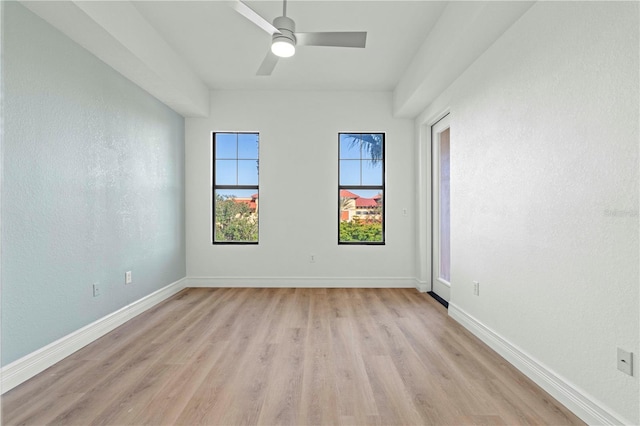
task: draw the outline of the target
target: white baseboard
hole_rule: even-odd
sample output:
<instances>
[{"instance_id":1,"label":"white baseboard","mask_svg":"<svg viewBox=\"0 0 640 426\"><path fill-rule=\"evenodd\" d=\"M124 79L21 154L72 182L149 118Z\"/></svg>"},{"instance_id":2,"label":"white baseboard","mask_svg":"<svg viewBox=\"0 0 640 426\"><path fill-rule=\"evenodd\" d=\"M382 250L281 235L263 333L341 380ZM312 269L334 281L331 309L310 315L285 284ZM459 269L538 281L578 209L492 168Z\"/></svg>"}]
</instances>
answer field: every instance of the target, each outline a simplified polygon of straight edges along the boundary
<instances>
[{"instance_id":1,"label":"white baseboard","mask_svg":"<svg viewBox=\"0 0 640 426\"><path fill-rule=\"evenodd\" d=\"M431 291L431 287L430 283L422 281L421 281L417 279L415 281L415 286L418 291L422 293L426 293L430 291Z\"/></svg>"},{"instance_id":2,"label":"white baseboard","mask_svg":"<svg viewBox=\"0 0 640 426\"><path fill-rule=\"evenodd\" d=\"M632 424L594 401L531 357L454 304L450 302L448 310L449 316L456 320L542 388L584 421L588 424L595 425L609 425Z\"/></svg>"},{"instance_id":3,"label":"white baseboard","mask_svg":"<svg viewBox=\"0 0 640 426\"><path fill-rule=\"evenodd\" d=\"M362 277L189 277L187 287L207 287L216 288L231 287L235 288L240 287L265 288L415 288L415 279L412 277L390 277L384 278Z\"/></svg>"},{"instance_id":4,"label":"white baseboard","mask_svg":"<svg viewBox=\"0 0 640 426\"><path fill-rule=\"evenodd\" d=\"M17 360L3 367L0 371L1 380L0 389L4 393L34 376L85 346L96 340L129 320L154 306L185 288L187 279L183 278L156 291L92 323L55 341L48 345Z\"/></svg>"}]
</instances>

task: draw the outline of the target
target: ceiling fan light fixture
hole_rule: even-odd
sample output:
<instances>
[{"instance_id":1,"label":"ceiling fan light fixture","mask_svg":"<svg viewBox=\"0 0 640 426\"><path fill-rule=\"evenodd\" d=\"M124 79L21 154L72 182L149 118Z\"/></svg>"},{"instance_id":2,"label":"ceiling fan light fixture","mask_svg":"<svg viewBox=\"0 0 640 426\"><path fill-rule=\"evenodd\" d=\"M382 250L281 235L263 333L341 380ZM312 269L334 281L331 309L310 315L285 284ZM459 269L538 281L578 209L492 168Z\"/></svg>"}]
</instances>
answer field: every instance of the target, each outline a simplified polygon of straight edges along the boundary
<instances>
[{"instance_id":1,"label":"ceiling fan light fixture","mask_svg":"<svg viewBox=\"0 0 640 426\"><path fill-rule=\"evenodd\" d=\"M277 56L286 58L295 55L296 38L294 34L295 30L295 24L293 20L285 16L281 16L274 19L274 27L278 29L278 32L273 34L272 39L271 52Z\"/></svg>"},{"instance_id":2,"label":"ceiling fan light fixture","mask_svg":"<svg viewBox=\"0 0 640 426\"><path fill-rule=\"evenodd\" d=\"M293 56L295 53L295 45L293 41L286 37L274 37L272 42L271 49L272 53L277 56L285 58Z\"/></svg>"}]
</instances>

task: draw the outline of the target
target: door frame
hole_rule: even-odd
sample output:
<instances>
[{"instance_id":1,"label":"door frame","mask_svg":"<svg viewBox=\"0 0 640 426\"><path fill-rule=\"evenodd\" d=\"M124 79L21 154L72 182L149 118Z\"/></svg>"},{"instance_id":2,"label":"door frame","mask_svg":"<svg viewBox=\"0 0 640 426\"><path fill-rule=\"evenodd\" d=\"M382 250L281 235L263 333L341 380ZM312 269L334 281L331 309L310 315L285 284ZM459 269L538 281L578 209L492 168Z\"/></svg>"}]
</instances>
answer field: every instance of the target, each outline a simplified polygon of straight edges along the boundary
<instances>
[{"instance_id":1,"label":"door frame","mask_svg":"<svg viewBox=\"0 0 640 426\"><path fill-rule=\"evenodd\" d=\"M432 230L431 226L432 220L432 140L431 127L444 117L450 114L450 108L448 107L434 114L417 118L418 143L416 147L417 195L417 205L416 226L417 230L416 253L416 288L421 292L432 292Z\"/></svg>"},{"instance_id":2,"label":"door frame","mask_svg":"<svg viewBox=\"0 0 640 426\"><path fill-rule=\"evenodd\" d=\"M431 292L448 304L450 299L451 285L450 281L441 280L439 277L439 269L440 255L439 251L440 237L439 227L440 223L440 198L439 194L440 158L440 140L435 136L449 130L449 141L451 141L451 127L449 114L447 114L431 125L431 230Z\"/></svg>"}]
</instances>

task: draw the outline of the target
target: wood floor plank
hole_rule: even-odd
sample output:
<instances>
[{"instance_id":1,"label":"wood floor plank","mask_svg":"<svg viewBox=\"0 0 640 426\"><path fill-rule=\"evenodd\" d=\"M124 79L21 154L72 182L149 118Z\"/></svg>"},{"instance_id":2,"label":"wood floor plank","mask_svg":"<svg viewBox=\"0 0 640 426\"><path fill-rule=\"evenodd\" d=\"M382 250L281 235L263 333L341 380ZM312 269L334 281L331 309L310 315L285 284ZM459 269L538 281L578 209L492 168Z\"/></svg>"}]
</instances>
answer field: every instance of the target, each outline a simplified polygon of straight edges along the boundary
<instances>
[{"instance_id":1,"label":"wood floor plank","mask_svg":"<svg viewBox=\"0 0 640 426\"><path fill-rule=\"evenodd\" d=\"M339 413L344 416L354 416L361 424L364 418L370 415L378 416L378 410L370 381L367 375L362 353L359 349L358 338L354 334L354 328L350 319L336 318L332 326L332 348L335 352L336 363L334 368L336 379L336 386L339 404Z\"/></svg>"},{"instance_id":2,"label":"wood floor plank","mask_svg":"<svg viewBox=\"0 0 640 426\"><path fill-rule=\"evenodd\" d=\"M44 398L34 401L34 403L21 409L11 417L3 412L3 424L5 424L4 418L8 418L12 419L10 424L23 425L61 424L51 420L60 414L66 411L71 407L75 406L84 395L83 393L77 394L67 394L58 396L55 398Z\"/></svg>"},{"instance_id":3,"label":"wood floor plank","mask_svg":"<svg viewBox=\"0 0 640 426\"><path fill-rule=\"evenodd\" d=\"M584 423L447 315L446 309L428 296L411 289L206 289L186 289L144 313L2 396L2 424L123 425L380 425L404 424L419 425L526 425L530 424L575 425Z\"/></svg>"},{"instance_id":4,"label":"wood floor plank","mask_svg":"<svg viewBox=\"0 0 640 426\"><path fill-rule=\"evenodd\" d=\"M372 386L379 416L383 424L407 424L416 425L424 423L424 422L414 404L413 399L408 390L404 385L400 376L394 366L390 356L372 355L374 356L366 356L366 365L367 375Z\"/></svg>"},{"instance_id":5,"label":"wood floor plank","mask_svg":"<svg viewBox=\"0 0 640 426\"><path fill-rule=\"evenodd\" d=\"M331 345L331 335L329 325L330 308L326 297L311 297L309 308L309 325L305 347L305 352L302 391L300 403L301 410L300 419L300 425L334 425L340 423L339 416L336 410L326 410L326 407L336 407L338 403L337 399L335 374L336 354Z\"/></svg>"},{"instance_id":6,"label":"wood floor plank","mask_svg":"<svg viewBox=\"0 0 640 426\"><path fill-rule=\"evenodd\" d=\"M292 425L301 423L298 416L302 391L303 362L304 356L304 341L306 337L306 328L292 327L285 329L282 343L277 346L275 363L287 368L271 369L269 376L267 392L258 422L260 424L277 425Z\"/></svg>"},{"instance_id":7,"label":"wood floor plank","mask_svg":"<svg viewBox=\"0 0 640 426\"><path fill-rule=\"evenodd\" d=\"M247 425L258 424L264 401L269 390L269 373L274 369L278 344L273 344L261 345L261 350L257 353L257 357L248 359L252 366L251 368L239 368L237 374L230 385L228 395L231 397L227 400L225 410L221 413L220 421L216 421L217 424L228 425L240 424Z\"/></svg>"},{"instance_id":8,"label":"wood floor plank","mask_svg":"<svg viewBox=\"0 0 640 426\"><path fill-rule=\"evenodd\" d=\"M375 324L370 317L362 307L362 298L372 291L368 289L340 289L342 318L335 318L332 329L334 349L338 363L336 367L336 373L339 399L345 407L340 413L356 417L358 425L367 422L367 418L379 418L379 411L376 403L373 389L367 373L364 357L368 355L383 355L387 352L373 331Z\"/></svg>"},{"instance_id":9,"label":"wood floor plank","mask_svg":"<svg viewBox=\"0 0 640 426\"><path fill-rule=\"evenodd\" d=\"M224 355L222 351L216 350L213 344L209 343L202 346L192 358L190 362L184 365L184 368L174 370L171 375L162 386L157 387L156 391L144 407L137 412L129 424L138 425L169 425L176 424L178 418L213 368L217 360Z\"/></svg>"},{"instance_id":10,"label":"wood floor plank","mask_svg":"<svg viewBox=\"0 0 640 426\"><path fill-rule=\"evenodd\" d=\"M77 393L69 392L64 390L71 384L74 384L77 379L72 373L77 370L83 368L87 361L78 361L73 363L69 362L62 362L58 363L44 371L37 376L20 385L20 392L8 392L2 396L3 414L4 418L22 418L29 415L32 411L47 411L47 408L38 408L45 404L50 404L54 399L44 399L40 397L43 395L49 393L52 389L56 389L56 396L62 396L72 393L78 398L84 394L83 392ZM24 405L24 401L31 401L29 405Z\"/></svg>"},{"instance_id":11,"label":"wood floor plank","mask_svg":"<svg viewBox=\"0 0 640 426\"><path fill-rule=\"evenodd\" d=\"M185 314L195 311L197 306L206 302L204 289L186 289L169 300L165 301L145 312L145 316L137 316L100 339L101 344L89 345L70 356L74 359L93 360L104 360L119 356L117 352L146 336L158 337L156 331L161 330L169 324L175 324L180 321Z\"/></svg>"}]
</instances>

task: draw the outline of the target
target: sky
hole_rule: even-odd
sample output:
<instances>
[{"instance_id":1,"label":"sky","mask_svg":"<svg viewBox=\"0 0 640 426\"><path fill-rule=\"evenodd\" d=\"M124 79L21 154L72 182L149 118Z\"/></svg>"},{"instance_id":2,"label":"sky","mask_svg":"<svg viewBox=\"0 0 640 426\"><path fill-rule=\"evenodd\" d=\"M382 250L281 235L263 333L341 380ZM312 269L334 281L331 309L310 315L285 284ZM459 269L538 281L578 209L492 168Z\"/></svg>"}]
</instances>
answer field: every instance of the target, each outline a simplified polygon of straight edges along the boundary
<instances>
[{"instance_id":1,"label":"sky","mask_svg":"<svg viewBox=\"0 0 640 426\"><path fill-rule=\"evenodd\" d=\"M259 185L258 166L258 155L259 135L255 133L216 133L215 154L216 159L215 163L216 185ZM381 161L374 162L370 158L368 152L362 148L361 143L353 143L353 139L341 133L339 144L339 184L343 186L378 185L383 185L383 165ZM249 197L257 192L257 189L220 189L215 192L224 195L234 195L238 197ZM366 190L350 189L350 191L364 198L370 198L383 191L379 190Z\"/></svg>"}]
</instances>

